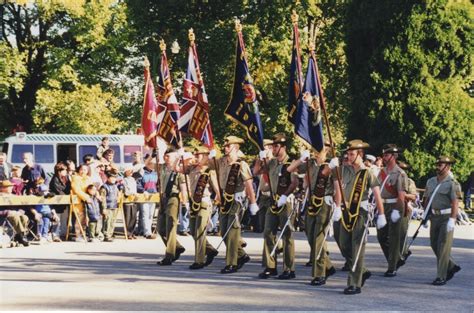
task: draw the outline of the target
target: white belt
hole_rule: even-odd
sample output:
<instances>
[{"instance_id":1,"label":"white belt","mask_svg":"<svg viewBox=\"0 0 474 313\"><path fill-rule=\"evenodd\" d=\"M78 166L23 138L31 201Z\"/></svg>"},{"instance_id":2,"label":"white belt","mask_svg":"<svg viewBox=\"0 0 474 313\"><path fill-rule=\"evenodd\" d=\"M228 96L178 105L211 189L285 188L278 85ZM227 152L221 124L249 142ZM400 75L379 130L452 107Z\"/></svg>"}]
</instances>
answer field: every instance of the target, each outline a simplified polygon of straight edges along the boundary
<instances>
[{"instance_id":1,"label":"white belt","mask_svg":"<svg viewBox=\"0 0 474 313\"><path fill-rule=\"evenodd\" d=\"M201 200L201 202L209 202L207 203L211 202L211 200L210 196L206 196L208 197L203 197Z\"/></svg>"},{"instance_id":2,"label":"white belt","mask_svg":"<svg viewBox=\"0 0 474 313\"><path fill-rule=\"evenodd\" d=\"M451 214L452 210L451 208L448 208L444 209L433 209L432 211L433 215L442 215Z\"/></svg>"},{"instance_id":3,"label":"white belt","mask_svg":"<svg viewBox=\"0 0 474 313\"><path fill-rule=\"evenodd\" d=\"M398 202L398 198L390 198L386 199L382 199L383 201L383 203L388 204L393 204Z\"/></svg>"},{"instance_id":4,"label":"white belt","mask_svg":"<svg viewBox=\"0 0 474 313\"><path fill-rule=\"evenodd\" d=\"M368 211L368 200L364 200L360 202L360 207L364 209L366 211Z\"/></svg>"},{"instance_id":5,"label":"white belt","mask_svg":"<svg viewBox=\"0 0 474 313\"><path fill-rule=\"evenodd\" d=\"M238 192L234 194L234 197L235 201L242 202L244 200L245 196L245 192L243 190L242 192Z\"/></svg>"},{"instance_id":6,"label":"white belt","mask_svg":"<svg viewBox=\"0 0 474 313\"><path fill-rule=\"evenodd\" d=\"M325 196L324 199L325 203L329 206L332 206L333 202L333 197L329 195Z\"/></svg>"},{"instance_id":7,"label":"white belt","mask_svg":"<svg viewBox=\"0 0 474 313\"><path fill-rule=\"evenodd\" d=\"M262 191L261 194L265 196L271 196L271 192L269 191Z\"/></svg>"}]
</instances>

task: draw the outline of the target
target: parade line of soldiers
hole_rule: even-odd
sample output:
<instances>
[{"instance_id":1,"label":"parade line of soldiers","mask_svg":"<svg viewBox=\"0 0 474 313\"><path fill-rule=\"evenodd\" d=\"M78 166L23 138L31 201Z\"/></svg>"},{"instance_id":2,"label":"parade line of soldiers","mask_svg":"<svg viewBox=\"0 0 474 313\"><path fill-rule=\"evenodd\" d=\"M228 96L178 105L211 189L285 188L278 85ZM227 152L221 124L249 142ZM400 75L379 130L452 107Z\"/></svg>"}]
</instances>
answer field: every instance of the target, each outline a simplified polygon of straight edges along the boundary
<instances>
[{"instance_id":1,"label":"parade line of soldiers","mask_svg":"<svg viewBox=\"0 0 474 313\"><path fill-rule=\"evenodd\" d=\"M250 167L242 158L240 146L245 140L231 135L225 139L223 156L217 159L216 151L201 147L195 149L193 153L181 153L170 147L165 154L165 165L160 168L160 179L162 198L158 221L158 231L166 246L165 257L157 263L164 266L173 264L185 250L176 237L180 198L190 211L191 232L195 242L195 259L190 269L197 270L210 265L219 251L206 240L206 230L213 205L219 205L220 235L226 248L225 267L220 270L223 275L236 272L251 260L244 249L245 244L241 237L241 217L247 208L252 216L260 210L265 210L264 239L262 258L263 271L257 277L263 279L274 277L285 280L295 278L295 246L293 237L295 216L294 192L298 184L298 175L305 175L304 183L306 208L305 213L305 230L311 249L309 265L313 267L311 285L322 286L336 271L330 260L326 242L332 223L336 242L345 261L344 270L348 271L347 287L343 294L358 294L371 273L365 266L364 259L369 223L374 220L377 230L377 237L387 262L385 277L395 277L399 268L411 253L406 242L408 224L411 217L407 204L412 200L417 188L397 162L402 149L393 144L385 145L382 152L383 168L378 172L364 165L364 154L369 145L361 140L353 140L348 143L343 164L335 157L328 159L329 146L318 152L303 151L299 159L291 160L287 152L287 137L281 133L274 136L272 140L265 140L265 150L261 151L252 171ZM436 161L437 175L428 180L423 200L425 215L422 224L427 227L427 219L431 225L430 234L431 246L438 260L437 276L433 285L443 285L461 269L452 259L450 255L456 218L461 190L451 171L454 159L443 156ZM254 176L260 176L260 185L255 193L252 181ZM278 274L278 258L281 254L282 273Z\"/></svg>"}]
</instances>

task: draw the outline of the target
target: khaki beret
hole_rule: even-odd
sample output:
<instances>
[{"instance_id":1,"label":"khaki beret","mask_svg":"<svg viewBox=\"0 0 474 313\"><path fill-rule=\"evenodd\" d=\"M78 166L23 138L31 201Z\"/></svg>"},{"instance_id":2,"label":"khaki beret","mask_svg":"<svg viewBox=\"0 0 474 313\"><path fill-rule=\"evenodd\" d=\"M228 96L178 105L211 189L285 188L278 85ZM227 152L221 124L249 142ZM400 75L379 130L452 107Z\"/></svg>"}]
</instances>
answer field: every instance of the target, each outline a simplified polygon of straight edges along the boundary
<instances>
[{"instance_id":1,"label":"khaki beret","mask_svg":"<svg viewBox=\"0 0 474 313\"><path fill-rule=\"evenodd\" d=\"M244 141L243 139L236 136L229 136L225 138L224 146L232 144L239 144L239 145L244 143Z\"/></svg>"},{"instance_id":2,"label":"khaki beret","mask_svg":"<svg viewBox=\"0 0 474 313\"><path fill-rule=\"evenodd\" d=\"M370 148L370 145L367 143L359 139L355 139L348 142L347 149L346 147L345 151L361 149L366 149Z\"/></svg>"}]
</instances>

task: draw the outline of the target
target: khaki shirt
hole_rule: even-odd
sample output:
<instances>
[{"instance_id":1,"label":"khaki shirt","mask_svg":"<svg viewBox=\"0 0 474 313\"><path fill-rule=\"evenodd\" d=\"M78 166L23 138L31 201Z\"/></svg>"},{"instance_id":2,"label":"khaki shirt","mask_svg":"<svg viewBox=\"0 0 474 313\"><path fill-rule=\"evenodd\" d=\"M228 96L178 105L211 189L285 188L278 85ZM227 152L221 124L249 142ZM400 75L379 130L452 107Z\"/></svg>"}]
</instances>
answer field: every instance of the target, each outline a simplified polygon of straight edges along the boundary
<instances>
[{"instance_id":1,"label":"khaki shirt","mask_svg":"<svg viewBox=\"0 0 474 313\"><path fill-rule=\"evenodd\" d=\"M385 166L378 175L378 179L380 183L381 189L384 179L382 179L382 172L384 172L388 175L388 179L386 180L385 184L381 193L381 197L384 199L397 198L399 192L404 192L407 188L408 183L408 179L406 173L396 164L393 169L389 172ZM395 191L396 193L389 192L391 190Z\"/></svg>"},{"instance_id":2,"label":"khaki shirt","mask_svg":"<svg viewBox=\"0 0 474 313\"><path fill-rule=\"evenodd\" d=\"M217 166L217 171L216 169L213 160L209 165L210 168L218 173L219 182L223 192L226 188L227 180L231 167L233 163L229 162L225 156L216 160ZM244 161L240 161L240 174L237 179L237 183L235 193L244 191L245 187L244 182L253 178L252 173L248 164Z\"/></svg>"},{"instance_id":3,"label":"khaki shirt","mask_svg":"<svg viewBox=\"0 0 474 313\"><path fill-rule=\"evenodd\" d=\"M283 160L283 162L279 162L276 157L268 161L267 162L267 166L263 168L265 172L269 171L268 172L270 179L271 191L272 189L273 194L276 194L278 187L278 183L281 170L284 164L290 162L289 157L287 154L286 156ZM296 179L298 178L296 173L292 172L294 173L291 173L291 180Z\"/></svg>"},{"instance_id":4,"label":"khaki shirt","mask_svg":"<svg viewBox=\"0 0 474 313\"><path fill-rule=\"evenodd\" d=\"M345 165L341 166L341 173L342 187L344 191L344 198L346 202L350 202L350 197L353 189L357 173L363 169L368 169L367 180L367 186L364 187L364 191L362 195L361 201L368 200L369 188L373 188L381 185L380 183L371 170L367 168L363 163L356 173L355 168L349 165ZM335 171L337 168L333 170L333 177L337 177Z\"/></svg>"},{"instance_id":5,"label":"khaki shirt","mask_svg":"<svg viewBox=\"0 0 474 313\"><path fill-rule=\"evenodd\" d=\"M301 163L298 167L297 172L300 174L306 174L307 172L308 166L309 168L310 186L311 190L310 192L312 193L316 185L317 181L317 176L320 168L320 164L319 166L314 159L310 159L310 160L304 163ZM332 196L334 192L334 184L332 176L332 171L325 186L325 195L330 195Z\"/></svg>"},{"instance_id":6,"label":"khaki shirt","mask_svg":"<svg viewBox=\"0 0 474 313\"><path fill-rule=\"evenodd\" d=\"M167 189L168 183L169 180L173 171L169 169L165 166L162 166L160 170L160 175L161 193L162 191L164 197L166 197L165 193ZM184 183L185 183L185 179L183 174L182 173L178 173L172 186L171 190L171 194L180 192L180 188L179 186Z\"/></svg>"},{"instance_id":7,"label":"khaki shirt","mask_svg":"<svg viewBox=\"0 0 474 313\"><path fill-rule=\"evenodd\" d=\"M408 182L407 189L405 190L407 194L414 195L416 195L417 194L416 185L414 181L410 178L408 178Z\"/></svg>"},{"instance_id":8,"label":"khaki shirt","mask_svg":"<svg viewBox=\"0 0 474 313\"><path fill-rule=\"evenodd\" d=\"M207 167L200 168L196 166L192 168L188 175L188 180L189 190L191 194L191 198L194 195L199 178L202 174L206 172ZM210 177L209 182L205 188L203 194L203 198L210 197L213 191L218 192L217 178L216 174L214 170L210 170L209 173Z\"/></svg>"},{"instance_id":9,"label":"khaki shirt","mask_svg":"<svg viewBox=\"0 0 474 313\"><path fill-rule=\"evenodd\" d=\"M441 185L435 195L431 205L432 209L444 209L451 208L451 202L456 199L461 199L462 197L461 187L454 177L449 175L440 182ZM438 184L437 176L428 179L426 186L426 190L423 197L429 200L434 191Z\"/></svg>"}]
</instances>

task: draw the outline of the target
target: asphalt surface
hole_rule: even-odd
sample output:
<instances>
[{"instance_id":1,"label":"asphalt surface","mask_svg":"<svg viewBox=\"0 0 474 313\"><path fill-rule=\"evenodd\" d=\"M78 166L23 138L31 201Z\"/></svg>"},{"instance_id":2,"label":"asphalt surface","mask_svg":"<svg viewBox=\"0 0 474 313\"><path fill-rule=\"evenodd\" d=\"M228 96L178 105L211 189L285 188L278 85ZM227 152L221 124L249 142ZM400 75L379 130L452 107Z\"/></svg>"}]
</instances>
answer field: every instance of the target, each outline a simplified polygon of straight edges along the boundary
<instances>
[{"instance_id":1,"label":"asphalt surface","mask_svg":"<svg viewBox=\"0 0 474 313\"><path fill-rule=\"evenodd\" d=\"M413 254L395 278L385 278L386 263L372 228L366 251L366 266L373 274L362 290L362 294L350 296L341 293L346 286L347 273L339 270L343 264L343 260L333 239L329 240L329 248L333 262L338 270L323 287L310 286L310 268L304 266L309 257L309 247L302 232L295 235L297 256L296 279L283 282L276 279L260 280L256 278L262 268L260 264L263 241L260 234L243 233L248 245L246 250L253 259L237 273L224 276L218 272L224 265L224 246L220 247L220 252L213 264L203 270L193 271L187 268L193 261L193 237L177 237L187 250L173 266L159 267L155 262L163 257L164 245L160 239L152 240L141 239L128 241L118 239L111 243L77 243L73 242L53 243L47 245L1 249L0 296L2 310L180 310L249 310L253 311L290 310L353 310L440 311L474 311L474 226L456 226L452 256L462 269L446 286L437 287L430 284L436 276L436 259L429 245L428 231L424 229L412 248ZM218 245L220 237L209 237L212 244ZM411 232L416 228L412 224Z\"/></svg>"}]
</instances>

